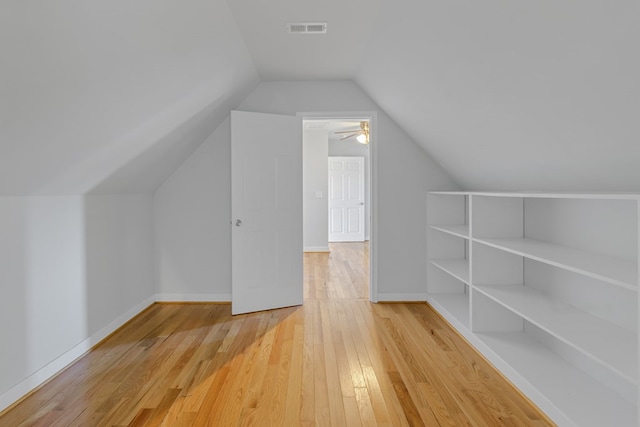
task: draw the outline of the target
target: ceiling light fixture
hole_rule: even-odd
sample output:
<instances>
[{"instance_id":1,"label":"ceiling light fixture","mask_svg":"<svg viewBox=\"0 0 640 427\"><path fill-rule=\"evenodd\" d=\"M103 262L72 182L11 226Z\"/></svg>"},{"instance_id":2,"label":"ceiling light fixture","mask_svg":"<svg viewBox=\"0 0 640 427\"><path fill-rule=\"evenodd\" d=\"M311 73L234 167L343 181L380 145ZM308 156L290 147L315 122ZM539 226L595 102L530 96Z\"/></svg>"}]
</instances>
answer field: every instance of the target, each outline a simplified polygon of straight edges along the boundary
<instances>
[{"instance_id":1,"label":"ceiling light fixture","mask_svg":"<svg viewBox=\"0 0 640 427\"><path fill-rule=\"evenodd\" d=\"M362 144L369 144L370 140L369 127L369 122L365 120L366 121L360 121L360 129L356 129L343 131L338 131L334 134L346 134L339 140L344 140L353 137L355 137L358 142Z\"/></svg>"}]
</instances>

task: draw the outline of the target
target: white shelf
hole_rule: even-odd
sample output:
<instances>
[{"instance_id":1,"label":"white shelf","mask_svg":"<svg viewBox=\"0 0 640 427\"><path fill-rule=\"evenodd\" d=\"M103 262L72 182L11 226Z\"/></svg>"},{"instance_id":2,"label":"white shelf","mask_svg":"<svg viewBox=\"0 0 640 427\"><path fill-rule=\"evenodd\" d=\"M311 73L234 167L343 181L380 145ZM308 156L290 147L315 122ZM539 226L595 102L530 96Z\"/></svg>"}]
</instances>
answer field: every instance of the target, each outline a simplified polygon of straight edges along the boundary
<instances>
[{"instance_id":1,"label":"white shelf","mask_svg":"<svg viewBox=\"0 0 640 427\"><path fill-rule=\"evenodd\" d=\"M440 195L445 195L460 196L464 196L470 194L470 192L460 191L431 191L433 192L429 192L429 194Z\"/></svg>"},{"instance_id":2,"label":"white shelf","mask_svg":"<svg viewBox=\"0 0 640 427\"><path fill-rule=\"evenodd\" d=\"M468 285L469 283L469 265L468 260L464 259L438 259L429 261L435 266L439 268L462 282Z\"/></svg>"},{"instance_id":3,"label":"white shelf","mask_svg":"<svg viewBox=\"0 0 640 427\"><path fill-rule=\"evenodd\" d=\"M463 327L468 329L469 325L469 301L468 294L462 293L455 294L427 294L427 301L451 323L457 328Z\"/></svg>"},{"instance_id":4,"label":"white shelf","mask_svg":"<svg viewBox=\"0 0 640 427\"><path fill-rule=\"evenodd\" d=\"M449 195L472 196L499 197L514 198L545 198L568 199L612 200L640 200L640 194L631 192L625 193L600 193L578 192L572 193L550 192L535 191L515 192L493 192L471 191L438 191L429 193L434 194Z\"/></svg>"},{"instance_id":5,"label":"white shelf","mask_svg":"<svg viewBox=\"0 0 640 427\"><path fill-rule=\"evenodd\" d=\"M431 225L430 228L459 237L467 239L469 238L469 227L467 223L462 225Z\"/></svg>"},{"instance_id":6,"label":"white shelf","mask_svg":"<svg viewBox=\"0 0 640 427\"><path fill-rule=\"evenodd\" d=\"M582 311L568 304L559 302L532 287L520 285L475 285L477 290L569 345L577 349L587 356L604 365L633 384L637 385L637 334Z\"/></svg>"},{"instance_id":7,"label":"white shelf","mask_svg":"<svg viewBox=\"0 0 640 427\"><path fill-rule=\"evenodd\" d=\"M581 251L527 238L481 238L474 241L538 261L604 281L628 289L637 291L638 267L636 262Z\"/></svg>"},{"instance_id":8,"label":"white shelf","mask_svg":"<svg viewBox=\"0 0 640 427\"><path fill-rule=\"evenodd\" d=\"M640 221L640 193L566 193L518 191L499 192L471 191L439 191L427 195L427 217L427 301L526 395L561 426L640 426L638 411L640 336L637 331L640 300Z\"/></svg>"},{"instance_id":9,"label":"white shelf","mask_svg":"<svg viewBox=\"0 0 640 427\"><path fill-rule=\"evenodd\" d=\"M562 414L577 426L584 427L614 426L618 427L637 426L636 407L623 399L617 394L561 358L525 333L510 332L512 333L476 333L475 335L505 362L538 393L544 396L548 406ZM524 387L512 378L516 385ZM543 411L551 409L543 407Z\"/></svg>"}]
</instances>

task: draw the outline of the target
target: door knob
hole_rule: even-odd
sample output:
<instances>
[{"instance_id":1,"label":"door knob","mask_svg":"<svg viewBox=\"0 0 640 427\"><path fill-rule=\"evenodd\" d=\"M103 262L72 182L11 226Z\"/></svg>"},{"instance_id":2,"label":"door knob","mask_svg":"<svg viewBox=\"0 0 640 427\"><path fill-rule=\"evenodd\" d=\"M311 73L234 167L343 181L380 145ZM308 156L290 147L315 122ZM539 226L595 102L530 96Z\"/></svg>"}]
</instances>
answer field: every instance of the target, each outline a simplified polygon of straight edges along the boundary
<instances>
[{"instance_id":1,"label":"door knob","mask_svg":"<svg viewBox=\"0 0 640 427\"><path fill-rule=\"evenodd\" d=\"M239 219L237 219L235 224L237 228L238 227L242 225L242 221Z\"/></svg>"}]
</instances>

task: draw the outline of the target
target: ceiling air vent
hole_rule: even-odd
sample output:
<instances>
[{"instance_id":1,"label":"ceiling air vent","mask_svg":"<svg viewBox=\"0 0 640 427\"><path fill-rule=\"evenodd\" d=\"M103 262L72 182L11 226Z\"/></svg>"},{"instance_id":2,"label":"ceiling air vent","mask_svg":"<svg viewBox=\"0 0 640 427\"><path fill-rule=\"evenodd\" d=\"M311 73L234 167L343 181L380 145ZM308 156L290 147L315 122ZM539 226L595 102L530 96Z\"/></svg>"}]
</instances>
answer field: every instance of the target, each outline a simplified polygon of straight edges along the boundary
<instances>
[{"instance_id":1,"label":"ceiling air vent","mask_svg":"<svg viewBox=\"0 0 640 427\"><path fill-rule=\"evenodd\" d=\"M315 22L313 23L287 23L286 28L289 33L302 34L327 34L327 22Z\"/></svg>"}]
</instances>

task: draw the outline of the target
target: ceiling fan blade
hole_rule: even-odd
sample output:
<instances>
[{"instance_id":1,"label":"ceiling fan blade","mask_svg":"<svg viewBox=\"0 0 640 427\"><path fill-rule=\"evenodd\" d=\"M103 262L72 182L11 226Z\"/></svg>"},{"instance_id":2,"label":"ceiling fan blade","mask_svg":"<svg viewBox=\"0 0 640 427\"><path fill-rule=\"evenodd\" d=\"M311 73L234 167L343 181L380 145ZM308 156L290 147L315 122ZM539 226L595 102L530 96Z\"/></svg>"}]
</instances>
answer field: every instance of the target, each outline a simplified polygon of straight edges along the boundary
<instances>
[{"instance_id":1,"label":"ceiling fan blade","mask_svg":"<svg viewBox=\"0 0 640 427\"><path fill-rule=\"evenodd\" d=\"M359 129L356 129L352 130L338 131L334 132L335 134L352 133L358 133L362 131Z\"/></svg>"},{"instance_id":2,"label":"ceiling fan blade","mask_svg":"<svg viewBox=\"0 0 640 427\"><path fill-rule=\"evenodd\" d=\"M340 140L343 140L354 137L358 134L351 134L353 135L342 136L344 137L340 138Z\"/></svg>"}]
</instances>

